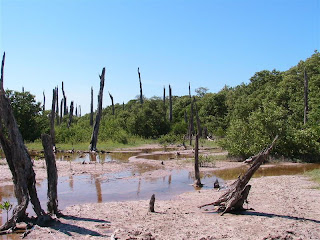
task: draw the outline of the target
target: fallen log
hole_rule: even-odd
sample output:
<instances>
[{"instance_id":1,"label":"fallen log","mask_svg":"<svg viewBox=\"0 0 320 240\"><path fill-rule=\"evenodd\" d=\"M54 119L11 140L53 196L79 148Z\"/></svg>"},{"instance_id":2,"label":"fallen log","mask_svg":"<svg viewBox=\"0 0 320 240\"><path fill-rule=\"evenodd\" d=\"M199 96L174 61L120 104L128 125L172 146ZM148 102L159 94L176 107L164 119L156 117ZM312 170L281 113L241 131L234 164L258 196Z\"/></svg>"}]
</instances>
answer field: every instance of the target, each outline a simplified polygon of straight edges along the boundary
<instances>
[{"instance_id":1,"label":"fallen log","mask_svg":"<svg viewBox=\"0 0 320 240\"><path fill-rule=\"evenodd\" d=\"M234 212L244 210L243 205L247 199L251 186L252 185L247 185L252 176L261 165L268 157L278 137L276 136L273 141L271 145L262 151L258 154L252 157L253 159L252 163L253 163L247 171L243 176L239 176L238 179L229 186L229 190L225 193L216 201L212 203L206 204L198 207L200 208L211 205L217 206L219 212L222 212L221 216L222 215L228 212Z\"/></svg>"}]
</instances>

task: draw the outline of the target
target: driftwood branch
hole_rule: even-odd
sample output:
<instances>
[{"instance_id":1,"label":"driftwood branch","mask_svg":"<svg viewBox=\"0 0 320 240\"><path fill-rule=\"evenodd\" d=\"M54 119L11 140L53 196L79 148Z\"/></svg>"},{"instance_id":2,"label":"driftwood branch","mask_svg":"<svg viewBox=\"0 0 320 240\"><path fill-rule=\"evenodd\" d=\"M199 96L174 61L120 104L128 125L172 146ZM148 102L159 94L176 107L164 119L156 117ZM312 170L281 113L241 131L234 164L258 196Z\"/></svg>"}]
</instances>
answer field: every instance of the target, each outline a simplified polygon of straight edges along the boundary
<instances>
[{"instance_id":1,"label":"driftwood branch","mask_svg":"<svg viewBox=\"0 0 320 240\"><path fill-rule=\"evenodd\" d=\"M251 166L243 176L239 176L238 179L229 186L229 190L225 193L216 201L212 203L206 204L199 207L200 208L211 205L219 207L218 211L222 211L222 215L227 212L232 212L242 210L244 211L243 204L246 200L250 190L251 186L247 185L249 181L253 175L261 165L268 157L275 143L279 136L276 136L270 146L265 149L258 154L253 157L253 163Z\"/></svg>"}]
</instances>

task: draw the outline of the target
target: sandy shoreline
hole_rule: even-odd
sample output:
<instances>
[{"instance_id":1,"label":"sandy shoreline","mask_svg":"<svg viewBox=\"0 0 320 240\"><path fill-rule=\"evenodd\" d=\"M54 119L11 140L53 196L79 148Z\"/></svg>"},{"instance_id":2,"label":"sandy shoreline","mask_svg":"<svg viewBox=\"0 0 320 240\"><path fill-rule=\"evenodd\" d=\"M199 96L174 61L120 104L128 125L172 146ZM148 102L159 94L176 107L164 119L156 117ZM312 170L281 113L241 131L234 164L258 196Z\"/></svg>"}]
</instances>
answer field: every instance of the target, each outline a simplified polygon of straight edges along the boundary
<instances>
[{"instance_id":1,"label":"sandy shoreline","mask_svg":"<svg viewBox=\"0 0 320 240\"><path fill-rule=\"evenodd\" d=\"M224 192L210 189L188 192L177 196L170 200L158 200L156 195L155 213L147 213L149 200L116 202L91 203L69 206L61 212L67 216L59 219L53 226L47 228L35 226L26 239L110 239L150 239L283 239L320 239L320 191L314 188L315 184L306 177L299 175L291 176L276 176L255 178L250 181L252 188L249 195L249 203L248 207L254 209L237 215L233 214L227 214L223 216L213 213L211 208L199 210L198 206L215 200ZM72 175L116 173L126 170L137 171L137 176L132 176L128 178L157 178L168 175L172 170L183 169L192 171L193 167L192 163L187 161L167 160L162 165L160 160L151 160L140 156L132 156L128 162L105 162L102 167L96 164L71 163L67 161L57 161L59 177ZM12 185L11 173L4 161L0 159L0 169L1 173L0 186ZM46 178L46 171L43 160L35 160L34 165L37 182ZM217 161L214 169L223 169L244 166L238 162L221 162ZM191 150L179 151L179 154L191 154ZM200 171L208 171L213 169L203 167ZM161 150L151 154L162 154Z\"/></svg>"}]
</instances>

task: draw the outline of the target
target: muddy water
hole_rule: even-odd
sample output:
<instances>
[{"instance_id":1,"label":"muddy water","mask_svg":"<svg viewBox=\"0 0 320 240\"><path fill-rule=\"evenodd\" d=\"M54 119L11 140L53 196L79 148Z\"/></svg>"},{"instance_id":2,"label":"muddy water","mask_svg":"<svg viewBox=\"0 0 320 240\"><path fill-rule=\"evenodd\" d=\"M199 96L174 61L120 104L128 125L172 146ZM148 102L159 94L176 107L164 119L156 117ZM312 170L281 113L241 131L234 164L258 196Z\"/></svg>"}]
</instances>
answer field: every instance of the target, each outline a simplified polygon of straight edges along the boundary
<instances>
[{"instance_id":1,"label":"muddy water","mask_svg":"<svg viewBox=\"0 0 320 240\"><path fill-rule=\"evenodd\" d=\"M194 156L190 154L191 155L182 154L184 155L178 155L173 153L169 153L165 154L161 153L163 154L151 154L140 156L144 158L144 159L157 160L161 160L163 161L177 159L181 160L182 159L192 158Z\"/></svg>"},{"instance_id":2,"label":"muddy water","mask_svg":"<svg viewBox=\"0 0 320 240\"><path fill-rule=\"evenodd\" d=\"M293 175L302 174L308 171L315 169L320 169L320 164L272 164L274 165L268 164L270 165L262 165L256 172L253 177L273 176L288 175ZM249 166L245 166L236 168L220 170L215 170L206 174L210 176L216 176L225 180L230 180L235 179L241 174L245 173Z\"/></svg>"},{"instance_id":3,"label":"muddy water","mask_svg":"<svg viewBox=\"0 0 320 240\"><path fill-rule=\"evenodd\" d=\"M156 179L126 178L133 175L134 172L126 171L110 175L106 174L102 175L84 175L64 177L60 177L58 183L59 208L62 209L71 205L92 202L97 202L122 201L146 199L150 198L152 194L155 194L157 199L161 200L170 199L181 193L194 190L192 184L194 180L193 173L186 170L173 170L169 176ZM37 189L39 198L43 207L46 206L47 179L38 184ZM15 205L16 203L13 192L13 188L6 188L0 187L0 194L2 196L2 201L8 200ZM204 188L213 188L213 184L216 178L215 176L204 176L201 181L205 184ZM2 215L2 220L5 220L5 212ZM32 213L31 207L29 207L28 212ZM219 178L220 183L224 181Z\"/></svg>"}]
</instances>

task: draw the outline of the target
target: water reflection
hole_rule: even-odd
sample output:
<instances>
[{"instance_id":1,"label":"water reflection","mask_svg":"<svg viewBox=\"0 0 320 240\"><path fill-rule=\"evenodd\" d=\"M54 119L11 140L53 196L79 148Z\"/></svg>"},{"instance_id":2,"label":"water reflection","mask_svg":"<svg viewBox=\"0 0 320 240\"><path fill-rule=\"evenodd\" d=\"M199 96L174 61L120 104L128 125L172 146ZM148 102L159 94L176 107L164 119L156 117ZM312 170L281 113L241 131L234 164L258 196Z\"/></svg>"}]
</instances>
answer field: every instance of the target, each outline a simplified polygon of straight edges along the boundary
<instances>
[{"instance_id":1,"label":"water reflection","mask_svg":"<svg viewBox=\"0 0 320 240\"><path fill-rule=\"evenodd\" d=\"M102 163L115 161L120 162L128 162L128 159L132 156L134 156L140 154L141 152L134 151L132 152L121 152L101 153L98 154L96 153L56 153L56 160L59 161L65 161L78 162L87 163L91 162Z\"/></svg>"}]
</instances>

